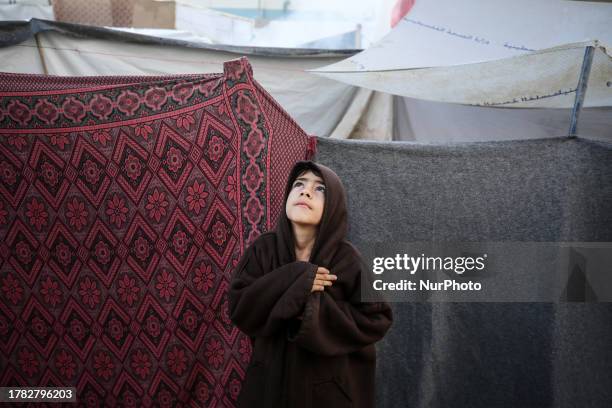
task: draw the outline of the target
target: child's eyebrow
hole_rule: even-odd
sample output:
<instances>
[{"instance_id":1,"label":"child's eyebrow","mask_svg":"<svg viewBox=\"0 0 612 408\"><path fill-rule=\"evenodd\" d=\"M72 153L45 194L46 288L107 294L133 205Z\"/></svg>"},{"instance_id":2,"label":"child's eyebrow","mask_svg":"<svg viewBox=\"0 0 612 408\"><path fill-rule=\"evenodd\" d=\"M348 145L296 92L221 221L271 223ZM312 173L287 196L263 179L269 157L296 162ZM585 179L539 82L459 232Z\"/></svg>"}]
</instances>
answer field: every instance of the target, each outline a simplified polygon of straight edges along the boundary
<instances>
[{"instance_id":1,"label":"child's eyebrow","mask_svg":"<svg viewBox=\"0 0 612 408\"><path fill-rule=\"evenodd\" d=\"M299 180L302 181L307 181L310 179L302 177L297 177L299 178L296 178L294 182ZM320 184L325 185L323 181L315 180L314 180L315 182Z\"/></svg>"}]
</instances>

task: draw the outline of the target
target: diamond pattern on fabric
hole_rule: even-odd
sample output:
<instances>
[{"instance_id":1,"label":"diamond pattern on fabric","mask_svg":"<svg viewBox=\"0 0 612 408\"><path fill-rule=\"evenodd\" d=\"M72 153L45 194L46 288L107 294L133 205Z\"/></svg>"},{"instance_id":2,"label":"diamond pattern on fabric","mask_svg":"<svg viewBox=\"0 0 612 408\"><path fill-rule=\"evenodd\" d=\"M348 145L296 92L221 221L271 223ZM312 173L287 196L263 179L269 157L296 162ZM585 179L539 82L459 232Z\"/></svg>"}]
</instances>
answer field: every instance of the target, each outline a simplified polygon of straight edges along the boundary
<instances>
[{"instance_id":1,"label":"diamond pattern on fabric","mask_svg":"<svg viewBox=\"0 0 612 408\"><path fill-rule=\"evenodd\" d=\"M285 180L292 165L311 153L309 138L255 80L246 57L225 63L223 74L140 77L62 77L16 74L0 74L0 292L0 386L76 386L78 398L86 406L104 405L151 406L155 403L216 407L234 407L251 353L249 339L230 322L227 295L231 274L244 250L259 234L272 228L279 213Z\"/></svg>"}]
</instances>

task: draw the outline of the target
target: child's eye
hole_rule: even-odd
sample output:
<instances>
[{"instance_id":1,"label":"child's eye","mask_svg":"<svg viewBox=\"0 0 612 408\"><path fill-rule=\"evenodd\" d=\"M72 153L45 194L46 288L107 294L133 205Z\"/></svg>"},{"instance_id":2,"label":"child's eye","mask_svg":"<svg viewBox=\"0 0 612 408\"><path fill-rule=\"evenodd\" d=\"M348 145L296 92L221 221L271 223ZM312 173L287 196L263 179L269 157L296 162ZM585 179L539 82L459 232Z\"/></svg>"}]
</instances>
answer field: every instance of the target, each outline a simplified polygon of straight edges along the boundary
<instances>
[{"instance_id":1,"label":"child's eye","mask_svg":"<svg viewBox=\"0 0 612 408\"><path fill-rule=\"evenodd\" d=\"M294 183L293 187L296 187L303 184L299 181L298 181Z\"/></svg>"},{"instance_id":2,"label":"child's eye","mask_svg":"<svg viewBox=\"0 0 612 408\"><path fill-rule=\"evenodd\" d=\"M324 190L326 190L324 186L319 186L318 185L317 190L324 192L326 191Z\"/></svg>"}]
</instances>

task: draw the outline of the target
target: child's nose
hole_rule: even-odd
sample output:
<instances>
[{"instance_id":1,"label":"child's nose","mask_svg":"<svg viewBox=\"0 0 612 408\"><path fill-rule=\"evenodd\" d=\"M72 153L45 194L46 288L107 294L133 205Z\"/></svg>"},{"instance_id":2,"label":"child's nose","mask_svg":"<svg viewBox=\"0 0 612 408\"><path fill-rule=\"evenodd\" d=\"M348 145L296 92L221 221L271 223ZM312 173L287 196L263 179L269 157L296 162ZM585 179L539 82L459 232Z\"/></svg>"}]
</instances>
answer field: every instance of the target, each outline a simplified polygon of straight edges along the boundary
<instances>
[{"instance_id":1,"label":"child's nose","mask_svg":"<svg viewBox=\"0 0 612 408\"><path fill-rule=\"evenodd\" d=\"M312 195L312 186L310 185L305 185L304 190L303 188L302 194L305 194L309 196L310 198Z\"/></svg>"}]
</instances>

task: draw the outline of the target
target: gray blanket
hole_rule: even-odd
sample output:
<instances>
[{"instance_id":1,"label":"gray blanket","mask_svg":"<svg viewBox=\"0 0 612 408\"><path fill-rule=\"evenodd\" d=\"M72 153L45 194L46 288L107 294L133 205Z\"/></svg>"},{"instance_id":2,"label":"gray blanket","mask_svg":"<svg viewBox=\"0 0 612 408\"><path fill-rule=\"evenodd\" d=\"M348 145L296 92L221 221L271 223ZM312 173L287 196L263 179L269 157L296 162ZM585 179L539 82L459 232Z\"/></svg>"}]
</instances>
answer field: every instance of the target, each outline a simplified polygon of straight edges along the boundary
<instances>
[{"instance_id":1,"label":"gray blanket","mask_svg":"<svg viewBox=\"0 0 612 408\"><path fill-rule=\"evenodd\" d=\"M334 169L346 185L349 203L349 239L359 247L373 241L612 241L612 145L583 139L557 138L514 141L429 145L394 142L384 143L318 138L317 161ZM385 339L378 343L377 392L378 407L612 407L612 303L393 303L395 322Z\"/></svg>"}]
</instances>

